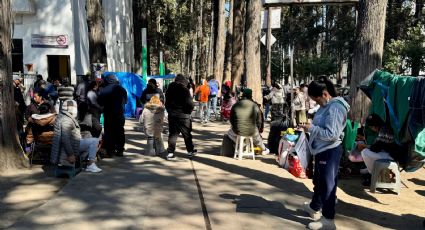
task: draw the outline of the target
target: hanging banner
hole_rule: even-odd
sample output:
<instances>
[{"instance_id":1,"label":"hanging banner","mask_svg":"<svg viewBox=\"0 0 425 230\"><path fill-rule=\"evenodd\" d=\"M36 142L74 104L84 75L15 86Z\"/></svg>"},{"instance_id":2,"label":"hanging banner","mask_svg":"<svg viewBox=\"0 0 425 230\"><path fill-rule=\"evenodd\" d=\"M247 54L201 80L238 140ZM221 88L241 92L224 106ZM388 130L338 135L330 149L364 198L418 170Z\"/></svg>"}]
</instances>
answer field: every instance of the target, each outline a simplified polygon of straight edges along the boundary
<instances>
[{"instance_id":1,"label":"hanging banner","mask_svg":"<svg viewBox=\"0 0 425 230\"><path fill-rule=\"evenodd\" d=\"M68 48L68 42L69 44L68 36L66 35L61 35L47 36L36 34L32 34L31 37L31 47L36 48Z\"/></svg>"}]
</instances>

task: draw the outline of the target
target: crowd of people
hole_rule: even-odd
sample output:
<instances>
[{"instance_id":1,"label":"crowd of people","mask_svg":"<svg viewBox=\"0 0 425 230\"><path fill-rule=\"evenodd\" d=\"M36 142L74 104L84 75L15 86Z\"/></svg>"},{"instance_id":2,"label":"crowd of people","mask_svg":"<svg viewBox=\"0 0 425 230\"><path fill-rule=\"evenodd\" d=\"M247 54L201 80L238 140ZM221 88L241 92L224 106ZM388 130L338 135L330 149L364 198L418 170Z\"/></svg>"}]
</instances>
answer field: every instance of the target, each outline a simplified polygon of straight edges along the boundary
<instances>
[{"instance_id":1,"label":"crowd of people","mask_svg":"<svg viewBox=\"0 0 425 230\"><path fill-rule=\"evenodd\" d=\"M40 146L50 147L50 162L59 167L70 167L87 161L86 171L95 173L102 171L95 163L99 148L103 147L106 151L104 157L123 156L125 139L124 134L124 123L123 106L127 100L127 92L119 84L118 80L113 75L101 79L89 80L89 76L83 76L81 82L75 88L66 80L62 81L49 79L45 81L42 75L37 75L34 83L30 88L30 104L26 105L23 95L24 89L21 79L17 76L13 77L14 91L14 96L16 104L16 114L17 130L20 136L22 146L28 157ZM100 122L101 114L104 114L104 132Z\"/></svg>"},{"instance_id":2,"label":"crowd of people","mask_svg":"<svg viewBox=\"0 0 425 230\"><path fill-rule=\"evenodd\" d=\"M147 140L146 155L156 156L163 155L169 160L175 157L177 137L182 134L189 159L197 154L192 138L192 124L195 105L198 104L198 115L201 123L205 124L214 118L220 118L225 122L230 121L230 127L226 134L227 138L234 144L238 136L252 137L254 143L264 155L272 153L277 154L276 148L268 149L273 143L264 144L262 136L265 120L271 120L271 136L274 123L294 118L291 125L308 134L308 143L310 151L314 158L314 174L313 179L314 189L312 200L304 204L303 209L315 220L307 226L311 229L336 229L334 224L337 181L344 150L342 144L350 107L345 99L339 96L333 84L325 78L292 89L274 82L270 88L263 89L263 97L264 113L260 104L253 100L251 89L244 87L233 93L231 82L225 82L221 85L212 77L203 80L199 86L195 86L192 80L182 75L177 75L174 81L168 87L165 93L159 88L155 79L150 79L140 99L144 107L139 120L143 127ZM33 86L32 103L26 107L19 78L14 78L16 108L18 131L25 134L25 147L39 141L52 145L51 162L63 166L72 166L81 158L87 160L87 172L101 172L95 161L101 139L106 153L105 157L123 156L125 139L124 132L124 105L127 101L127 93L114 75L90 81L87 75L75 90L66 82L45 82L40 75ZM395 152L402 151L395 141L385 122L373 114L365 121L372 130L379 134L373 145L357 145L356 149L367 167L362 170L369 178L373 170L373 162L379 159L397 159ZM162 137L166 120L168 123L168 147L165 149ZM104 114L104 127L103 132L100 122L101 114ZM287 114L292 107L294 115ZM291 94L293 89L293 99L289 101ZM272 119L267 119L270 112Z\"/></svg>"}]
</instances>

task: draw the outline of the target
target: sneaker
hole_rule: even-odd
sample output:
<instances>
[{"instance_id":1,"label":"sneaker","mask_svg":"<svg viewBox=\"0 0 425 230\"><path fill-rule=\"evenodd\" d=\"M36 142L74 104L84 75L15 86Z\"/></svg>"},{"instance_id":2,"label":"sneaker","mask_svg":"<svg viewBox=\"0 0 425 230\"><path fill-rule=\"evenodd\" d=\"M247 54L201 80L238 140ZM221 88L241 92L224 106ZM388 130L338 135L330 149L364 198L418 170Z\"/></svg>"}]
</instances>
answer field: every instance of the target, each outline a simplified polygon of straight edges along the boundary
<instances>
[{"instance_id":1,"label":"sneaker","mask_svg":"<svg viewBox=\"0 0 425 230\"><path fill-rule=\"evenodd\" d=\"M328 219L324 217L321 217L318 221L312 222L308 224L308 229L315 230L332 230L336 229L336 226L333 219Z\"/></svg>"},{"instance_id":2,"label":"sneaker","mask_svg":"<svg viewBox=\"0 0 425 230\"><path fill-rule=\"evenodd\" d=\"M263 150L261 154L263 155L267 155L270 154L270 150L266 148L264 151Z\"/></svg>"},{"instance_id":3,"label":"sneaker","mask_svg":"<svg viewBox=\"0 0 425 230\"><path fill-rule=\"evenodd\" d=\"M93 164L88 165L85 170L87 172L89 172L98 173L102 171L102 169L98 168L96 164L95 163L91 163Z\"/></svg>"},{"instance_id":4,"label":"sneaker","mask_svg":"<svg viewBox=\"0 0 425 230\"><path fill-rule=\"evenodd\" d=\"M304 211L309 214L310 217L314 220L319 220L321 217L321 211L317 211L313 210L310 206L310 202L304 202L303 206L302 207L303 211Z\"/></svg>"},{"instance_id":5,"label":"sneaker","mask_svg":"<svg viewBox=\"0 0 425 230\"><path fill-rule=\"evenodd\" d=\"M167 160L174 158L174 154L175 153L169 152L167 156L166 155Z\"/></svg>"},{"instance_id":6,"label":"sneaker","mask_svg":"<svg viewBox=\"0 0 425 230\"><path fill-rule=\"evenodd\" d=\"M193 150L193 151L188 153L188 157L191 158L197 154L197 150Z\"/></svg>"}]
</instances>

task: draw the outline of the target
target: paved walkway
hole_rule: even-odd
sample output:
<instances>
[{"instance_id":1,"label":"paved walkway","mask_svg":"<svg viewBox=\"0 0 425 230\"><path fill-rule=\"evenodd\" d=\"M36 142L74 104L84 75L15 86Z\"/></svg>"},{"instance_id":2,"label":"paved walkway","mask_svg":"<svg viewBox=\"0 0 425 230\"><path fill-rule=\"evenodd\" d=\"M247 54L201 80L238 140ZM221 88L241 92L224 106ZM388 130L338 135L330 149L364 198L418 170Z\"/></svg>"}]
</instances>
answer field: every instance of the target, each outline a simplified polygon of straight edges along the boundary
<instances>
[{"instance_id":1,"label":"paved walkway","mask_svg":"<svg viewBox=\"0 0 425 230\"><path fill-rule=\"evenodd\" d=\"M195 143L200 153L192 162L183 153L183 140L179 137L178 146L180 153L175 161L167 161L159 157L143 156L145 140L135 121L127 121L126 132L127 139L125 157L102 160L99 164L104 170L101 174L81 173L45 204L35 209L15 223L10 229L230 229L234 230L245 229L304 229L310 220L299 210L298 206L311 197L312 181L293 178L287 171L277 167L272 156L259 156L256 161L246 160L240 161L229 158L218 156L222 135L229 126L222 123L211 123L206 126L194 125L194 133ZM400 196L392 194L371 194L362 188L358 179L342 180L338 195L337 215L336 222L339 229L423 229L421 225L425 215L425 206L423 189L425 172L420 170L421 179L408 179L404 180L409 189L403 189Z\"/></svg>"}]
</instances>

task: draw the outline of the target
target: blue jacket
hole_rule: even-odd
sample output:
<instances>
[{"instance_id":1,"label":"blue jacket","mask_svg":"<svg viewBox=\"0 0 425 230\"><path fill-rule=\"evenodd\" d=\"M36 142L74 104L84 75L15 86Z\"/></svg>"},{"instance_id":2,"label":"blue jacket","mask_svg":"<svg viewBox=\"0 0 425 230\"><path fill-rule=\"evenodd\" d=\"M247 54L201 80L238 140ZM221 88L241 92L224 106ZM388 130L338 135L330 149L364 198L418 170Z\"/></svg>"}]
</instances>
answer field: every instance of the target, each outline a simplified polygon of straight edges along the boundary
<instances>
[{"instance_id":1,"label":"blue jacket","mask_svg":"<svg viewBox=\"0 0 425 230\"><path fill-rule=\"evenodd\" d=\"M341 97L335 97L328 102L325 106L319 108L314 117L313 122L309 130L310 134L309 142L312 154L315 155L322 152L336 147L340 145L342 141L344 135L343 131L346 124L347 114L350 108L347 102Z\"/></svg>"},{"instance_id":2,"label":"blue jacket","mask_svg":"<svg viewBox=\"0 0 425 230\"><path fill-rule=\"evenodd\" d=\"M217 95L220 87L219 88L219 84L217 80L213 79L208 82L210 89L210 95Z\"/></svg>"}]
</instances>

